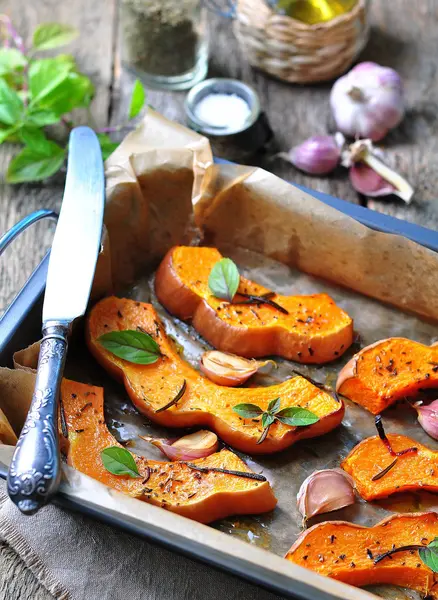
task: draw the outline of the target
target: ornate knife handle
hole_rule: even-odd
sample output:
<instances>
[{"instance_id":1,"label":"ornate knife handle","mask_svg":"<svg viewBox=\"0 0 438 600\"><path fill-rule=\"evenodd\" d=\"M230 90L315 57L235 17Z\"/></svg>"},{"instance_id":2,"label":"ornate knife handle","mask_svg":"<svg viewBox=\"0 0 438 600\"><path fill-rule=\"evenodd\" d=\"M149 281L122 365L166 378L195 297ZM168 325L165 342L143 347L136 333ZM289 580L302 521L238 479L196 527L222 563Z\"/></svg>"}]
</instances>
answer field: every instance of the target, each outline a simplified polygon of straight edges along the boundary
<instances>
[{"instance_id":1,"label":"ornate knife handle","mask_svg":"<svg viewBox=\"0 0 438 600\"><path fill-rule=\"evenodd\" d=\"M68 326L58 322L46 323L40 348L35 388L27 418L18 440L9 471L7 484L9 496L24 514L33 514L48 501L58 488L60 480L60 456L58 440L58 400L67 349Z\"/></svg>"}]
</instances>

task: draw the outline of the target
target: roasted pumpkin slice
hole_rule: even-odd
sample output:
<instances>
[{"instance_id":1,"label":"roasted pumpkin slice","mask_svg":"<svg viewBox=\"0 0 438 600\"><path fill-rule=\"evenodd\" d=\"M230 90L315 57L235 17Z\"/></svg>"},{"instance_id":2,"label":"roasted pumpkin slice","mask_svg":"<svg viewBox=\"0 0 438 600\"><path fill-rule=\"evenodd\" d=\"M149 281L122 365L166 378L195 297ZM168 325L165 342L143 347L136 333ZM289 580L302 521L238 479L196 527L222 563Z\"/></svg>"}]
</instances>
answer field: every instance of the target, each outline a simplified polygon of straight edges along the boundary
<instances>
[{"instance_id":1,"label":"roasted pumpkin slice","mask_svg":"<svg viewBox=\"0 0 438 600\"><path fill-rule=\"evenodd\" d=\"M438 535L438 515L434 511L429 513L403 514L394 515L369 528L342 521L333 521L317 524L302 533L286 555L286 559L294 563L343 582L356 586L362 586L374 584L391 584L412 589L436 599L438 595L438 576L420 559L418 549L395 552L388 557L376 562L376 558L385 552L407 546L417 545L424 546L433 541Z\"/></svg>"},{"instance_id":2,"label":"roasted pumpkin slice","mask_svg":"<svg viewBox=\"0 0 438 600\"><path fill-rule=\"evenodd\" d=\"M254 474L240 458L228 450L223 450L203 459L193 460L189 464L182 462L160 462L133 455L140 475L138 478L115 475L106 470L102 463L101 451L112 446L120 446L107 429L104 419L103 406L103 389L64 379L62 387L63 406L68 430L68 440L63 439L67 449L68 463L76 469L114 489L147 502L201 522L206 523L235 514L257 514L272 510L276 504L276 499L268 482L261 476ZM224 469L238 474L225 473Z\"/></svg>"},{"instance_id":3,"label":"roasted pumpkin slice","mask_svg":"<svg viewBox=\"0 0 438 600\"><path fill-rule=\"evenodd\" d=\"M152 305L109 296L96 304L89 315L87 322L87 342L91 351L101 365L116 378L123 382L134 405L151 420L165 426L174 427L202 426L214 430L226 443L235 448L252 454L277 452L301 439L319 436L331 430L341 423L345 408L342 402L298 376L274 386L255 388L231 388L218 385L205 378L178 355L169 341ZM120 330L140 330L151 335L160 346L161 356L154 364L140 365L119 358L104 348L98 340L105 333ZM296 427L277 422L272 424L264 441L257 444L263 430L261 419L244 419L233 411L233 406L244 403L253 403L265 411L271 401L280 398L281 409L292 406L305 408L318 416L318 421L312 425ZM163 410L177 395L181 396L177 403Z\"/></svg>"},{"instance_id":4,"label":"roasted pumpkin slice","mask_svg":"<svg viewBox=\"0 0 438 600\"><path fill-rule=\"evenodd\" d=\"M283 309L282 311L266 303L240 304L249 300L242 293L259 297L271 291L241 276L238 291L232 304L213 296L209 290L208 279L212 268L222 257L217 249L205 247L188 247L181 246L170 249L156 273L155 290L160 303L174 315L184 320L191 319L194 327L203 337L217 349L247 357L259 357L269 355L278 355L297 362L321 364L337 359L353 342L353 321L327 294L319 294L304 296L285 296L274 294L269 298Z\"/></svg>"},{"instance_id":5,"label":"roasted pumpkin slice","mask_svg":"<svg viewBox=\"0 0 438 600\"><path fill-rule=\"evenodd\" d=\"M359 443L350 453L341 465L344 470L353 477L357 491L365 500L370 501L387 497L395 493L412 491L427 490L438 493L438 452L434 451L406 436L395 434L388 434L387 439L393 451L393 455L378 436L368 438ZM415 447L417 451L408 451ZM404 451L407 453L396 456Z\"/></svg>"},{"instance_id":6,"label":"roasted pumpkin slice","mask_svg":"<svg viewBox=\"0 0 438 600\"><path fill-rule=\"evenodd\" d=\"M438 387L438 346L428 346L403 338L389 338L377 342L364 348L351 359L344 367L339 374L337 382L337 391L354 402L364 407L374 414L378 414L397 401L405 397L415 397L419 391L428 388Z\"/></svg>"}]
</instances>

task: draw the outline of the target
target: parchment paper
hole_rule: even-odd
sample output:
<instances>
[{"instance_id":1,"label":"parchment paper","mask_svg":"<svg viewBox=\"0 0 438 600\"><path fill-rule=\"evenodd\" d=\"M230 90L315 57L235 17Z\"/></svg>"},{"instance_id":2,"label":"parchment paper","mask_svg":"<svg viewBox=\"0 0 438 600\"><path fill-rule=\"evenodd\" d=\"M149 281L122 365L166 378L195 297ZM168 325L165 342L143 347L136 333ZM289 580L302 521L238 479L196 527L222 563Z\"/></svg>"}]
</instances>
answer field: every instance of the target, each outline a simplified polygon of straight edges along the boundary
<instances>
[{"instance_id":1,"label":"parchment paper","mask_svg":"<svg viewBox=\"0 0 438 600\"><path fill-rule=\"evenodd\" d=\"M398 236L376 233L261 169L235 166L212 166L209 146L205 139L150 112L139 130L131 134L107 162L107 205L105 219L108 236L100 261L98 295L114 289L121 294L154 304L165 324L166 330L181 346L184 358L197 368L200 355L208 346L190 326L171 317L157 302L153 292L153 267L174 243L196 243L202 235L235 261L244 275L282 294L306 294L325 291L353 317L361 346L389 336L403 336L428 344L438 341L438 330L435 324L421 320L418 314L438 322L438 255ZM348 402L342 426L321 438L304 441L279 454L267 457L243 457L255 471L264 473L272 483L279 503L273 512L262 516L223 520L214 527L283 556L301 530L301 519L296 509L296 494L302 482L313 470L337 466L359 440L375 433L373 416L363 409ZM107 424L120 441L133 440L131 450L151 457L164 459L157 449L138 439L138 435L175 436L175 430L167 431L150 423L134 409L123 387L110 378L95 362L87 352L80 328L74 335L68 357L66 374L69 378L104 386ZM370 526L392 511L438 510L437 495L417 494L378 503L359 503L340 511L321 516L318 520L345 519ZM0 406L17 434L30 400L34 375L30 372L0 369ZM359 347L356 343L340 360L322 367L309 367L279 360L279 369L269 375L258 376L257 383L263 386L286 379L294 369L334 386L338 371ZM384 420L387 431L402 432L435 449L438 445L422 431L411 408L398 406L385 412ZM16 357L18 363L29 369L35 368L38 349L36 345ZM388 598L407 597L386 588L378 589ZM387 304L417 313L408 314ZM199 231L193 227L194 213Z\"/></svg>"}]
</instances>

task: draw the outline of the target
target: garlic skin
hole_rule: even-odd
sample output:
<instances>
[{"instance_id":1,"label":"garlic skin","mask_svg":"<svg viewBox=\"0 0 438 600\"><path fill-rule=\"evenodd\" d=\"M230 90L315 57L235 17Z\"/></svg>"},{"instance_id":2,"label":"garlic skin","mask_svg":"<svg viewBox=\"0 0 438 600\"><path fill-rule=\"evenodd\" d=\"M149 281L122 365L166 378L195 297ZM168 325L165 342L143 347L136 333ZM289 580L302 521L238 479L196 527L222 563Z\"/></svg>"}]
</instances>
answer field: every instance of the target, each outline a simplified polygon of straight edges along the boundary
<instances>
[{"instance_id":1,"label":"garlic skin","mask_svg":"<svg viewBox=\"0 0 438 600\"><path fill-rule=\"evenodd\" d=\"M435 440L438 440L438 399L427 405L422 405L418 403L413 406L417 409L418 416L418 421L426 433Z\"/></svg>"},{"instance_id":2,"label":"garlic skin","mask_svg":"<svg viewBox=\"0 0 438 600\"><path fill-rule=\"evenodd\" d=\"M352 478L340 468L315 471L309 476L303 482L297 495L297 506L300 513L306 521L316 515L337 510L355 503L354 483Z\"/></svg>"},{"instance_id":3,"label":"garlic skin","mask_svg":"<svg viewBox=\"0 0 438 600\"><path fill-rule=\"evenodd\" d=\"M201 370L205 375L209 379L220 386L235 387L244 383L261 368L266 365L271 363L275 365L274 361L270 360L264 361L258 361L254 359L248 359L229 353L217 351L207 351L202 355L200 366Z\"/></svg>"},{"instance_id":4,"label":"garlic skin","mask_svg":"<svg viewBox=\"0 0 438 600\"><path fill-rule=\"evenodd\" d=\"M355 138L368 138L374 141L378 141L384 138L388 132L399 124L403 119L405 112L402 80L396 71L390 68L381 66L372 62L364 62L359 64L335 82L331 91L330 100L331 109L338 129L345 135Z\"/></svg>"},{"instance_id":5,"label":"garlic skin","mask_svg":"<svg viewBox=\"0 0 438 600\"><path fill-rule=\"evenodd\" d=\"M314 175L325 175L333 171L338 165L340 158L340 149L333 136L325 135L317 135L309 138L299 145L293 148L286 154L281 152L279 156L290 162L297 168L306 173Z\"/></svg>"},{"instance_id":6,"label":"garlic skin","mask_svg":"<svg viewBox=\"0 0 438 600\"><path fill-rule=\"evenodd\" d=\"M192 460L209 456L218 450L219 443L216 434L207 430L201 430L176 440L172 439L154 438L150 436L138 436L142 439L156 446L172 461L181 461Z\"/></svg>"}]
</instances>

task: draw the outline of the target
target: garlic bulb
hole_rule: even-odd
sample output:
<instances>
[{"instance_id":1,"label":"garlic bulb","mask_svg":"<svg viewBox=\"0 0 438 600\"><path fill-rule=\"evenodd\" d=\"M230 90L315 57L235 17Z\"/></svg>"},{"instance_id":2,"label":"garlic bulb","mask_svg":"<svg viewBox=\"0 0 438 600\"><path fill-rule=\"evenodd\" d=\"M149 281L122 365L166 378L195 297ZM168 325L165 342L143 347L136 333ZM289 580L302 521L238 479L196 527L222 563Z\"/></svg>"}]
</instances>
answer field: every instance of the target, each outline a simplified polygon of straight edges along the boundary
<instances>
[{"instance_id":1,"label":"garlic bulb","mask_svg":"<svg viewBox=\"0 0 438 600\"><path fill-rule=\"evenodd\" d=\"M215 433L205 430L202 430L185 436L177 440L171 439L154 438L149 436L138 436L142 439L153 444L157 447L172 461L177 460L183 461L188 460L192 460L209 456L218 450L218 439Z\"/></svg>"},{"instance_id":2,"label":"garlic bulb","mask_svg":"<svg viewBox=\"0 0 438 600\"><path fill-rule=\"evenodd\" d=\"M316 471L306 478L301 486L297 496L297 506L299 511L306 520L318 514L334 511L344 507L355 503L354 483L351 477L341 469L331 469Z\"/></svg>"},{"instance_id":3,"label":"garlic bulb","mask_svg":"<svg viewBox=\"0 0 438 600\"><path fill-rule=\"evenodd\" d=\"M389 131L398 125L404 117L404 108L403 87L401 79L397 72L390 68L384 67L372 62L363 62L354 67L351 71L337 80L333 86L330 97L330 102L333 114L338 130L348 136L356 138L368 138L374 141L382 140Z\"/></svg>"},{"instance_id":4,"label":"garlic bulb","mask_svg":"<svg viewBox=\"0 0 438 600\"><path fill-rule=\"evenodd\" d=\"M263 361L258 361L254 359L248 359L229 353L217 351L207 351L202 355L200 364L201 370L210 380L219 385L233 387L243 384L262 367L270 363L275 365L275 362L271 360Z\"/></svg>"},{"instance_id":5,"label":"garlic bulb","mask_svg":"<svg viewBox=\"0 0 438 600\"><path fill-rule=\"evenodd\" d=\"M280 153L278 156L287 160L299 169L307 173L315 175L324 175L329 173L335 169L339 162L340 158L340 150L333 136L325 135L317 135L309 138L299 145L293 148L287 153Z\"/></svg>"},{"instance_id":6,"label":"garlic bulb","mask_svg":"<svg viewBox=\"0 0 438 600\"><path fill-rule=\"evenodd\" d=\"M418 420L420 424L426 433L431 437L436 440L438 440L438 399L427 405L421 405L421 402L414 405L417 411L418 415Z\"/></svg>"}]
</instances>

